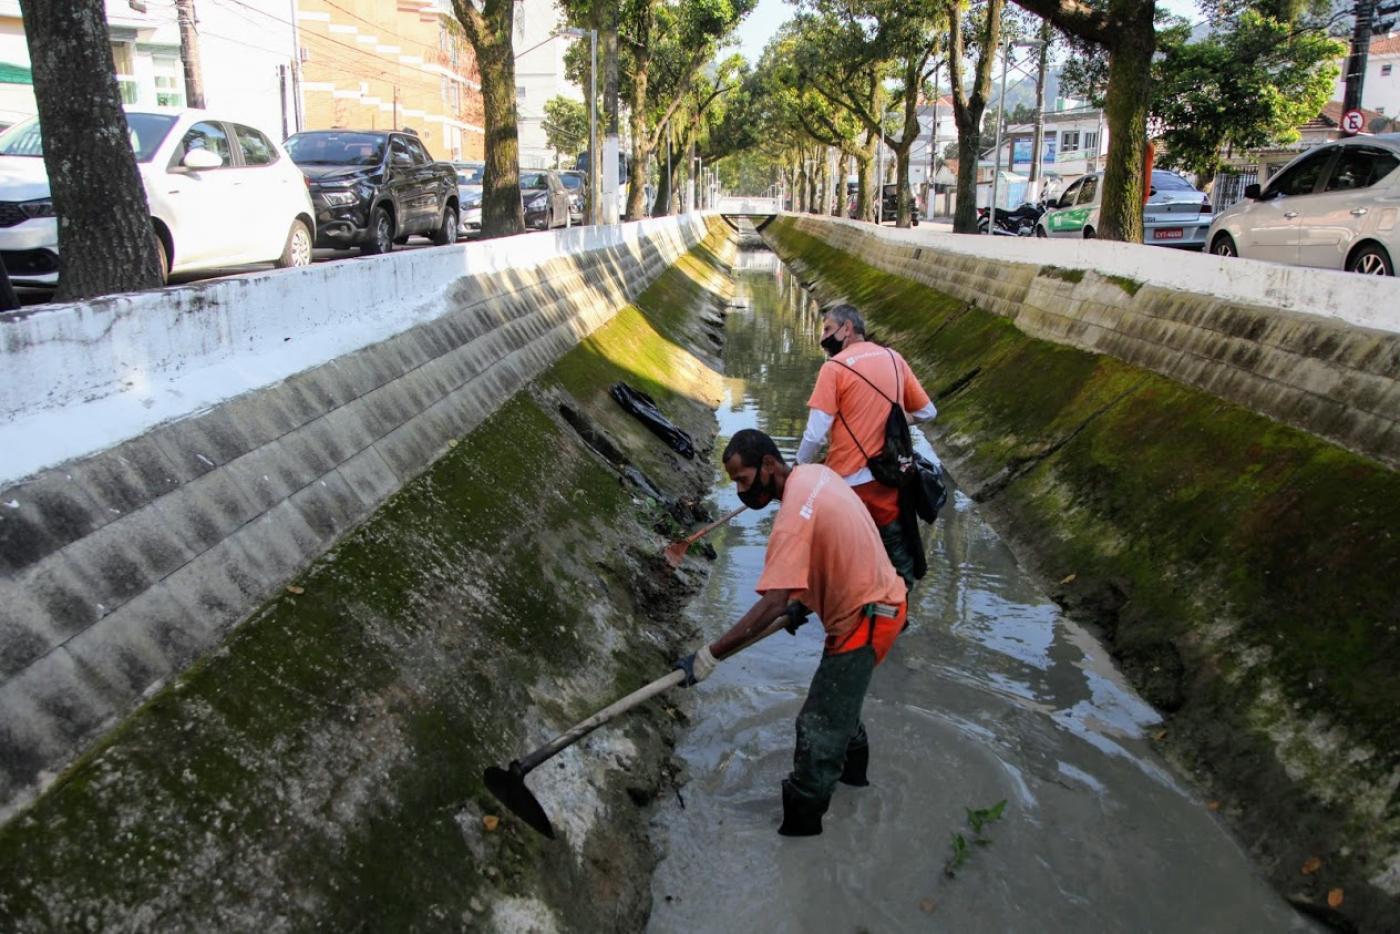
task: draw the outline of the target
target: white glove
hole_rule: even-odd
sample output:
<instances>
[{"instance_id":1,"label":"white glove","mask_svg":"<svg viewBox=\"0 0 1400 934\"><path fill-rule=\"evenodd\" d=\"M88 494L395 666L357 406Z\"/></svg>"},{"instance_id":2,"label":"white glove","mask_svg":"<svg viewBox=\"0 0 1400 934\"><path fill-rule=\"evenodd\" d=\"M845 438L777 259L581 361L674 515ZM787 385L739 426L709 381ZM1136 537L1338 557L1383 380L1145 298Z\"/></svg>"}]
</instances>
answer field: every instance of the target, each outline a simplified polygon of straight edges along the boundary
<instances>
[{"instance_id":1,"label":"white glove","mask_svg":"<svg viewBox=\"0 0 1400 934\"><path fill-rule=\"evenodd\" d=\"M673 667L682 671L686 674L686 678L682 681L682 686L689 687L706 679L714 670L718 663L707 644L697 651L677 661Z\"/></svg>"}]
</instances>

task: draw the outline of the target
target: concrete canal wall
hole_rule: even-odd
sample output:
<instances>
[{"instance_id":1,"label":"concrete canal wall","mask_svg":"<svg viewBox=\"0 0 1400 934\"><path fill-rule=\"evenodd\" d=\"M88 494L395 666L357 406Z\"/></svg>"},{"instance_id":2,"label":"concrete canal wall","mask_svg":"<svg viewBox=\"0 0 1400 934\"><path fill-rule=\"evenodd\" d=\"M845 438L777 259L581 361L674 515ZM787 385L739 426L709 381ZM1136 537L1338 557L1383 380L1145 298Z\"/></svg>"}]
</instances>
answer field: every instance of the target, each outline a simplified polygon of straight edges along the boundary
<instances>
[{"instance_id":1,"label":"concrete canal wall","mask_svg":"<svg viewBox=\"0 0 1400 934\"><path fill-rule=\"evenodd\" d=\"M964 490L987 505L999 531L1042 576L1053 596L1072 615L1094 623L1142 694L1169 717L1159 742L1197 777L1282 891L1302 908L1360 930L1390 930L1400 924L1400 672L1400 473L1400 283L1115 244L978 238L876 228L831 219L783 216L764 233L825 301L844 297L865 309L876 336L905 352L938 403L934 441ZM1316 855L1324 868L1306 875L1299 868ZM1345 893L1339 910L1326 905L1334 887Z\"/></svg>"},{"instance_id":2,"label":"concrete canal wall","mask_svg":"<svg viewBox=\"0 0 1400 934\"><path fill-rule=\"evenodd\" d=\"M64 307L46 307L0 319L0 817L9 815L136 702L214 647L240 622L552 363L635 299L720 222L693 215L607 229L583 229L254 275Z\"/></svg>"}]
</instances>

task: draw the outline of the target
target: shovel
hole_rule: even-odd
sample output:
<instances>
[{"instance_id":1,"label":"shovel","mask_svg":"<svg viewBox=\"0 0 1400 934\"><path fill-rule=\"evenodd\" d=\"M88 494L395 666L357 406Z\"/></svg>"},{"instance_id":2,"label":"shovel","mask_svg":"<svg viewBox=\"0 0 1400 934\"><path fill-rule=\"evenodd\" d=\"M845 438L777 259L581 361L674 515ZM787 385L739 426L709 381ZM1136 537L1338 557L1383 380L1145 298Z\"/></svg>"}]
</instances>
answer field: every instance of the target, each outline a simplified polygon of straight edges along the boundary
<instances>
[{"instance_id":1,"label":"shovel","mask_svg":"<svg viewBox=\"0 0 1400 934\"><path fill-rule=\"evenodd\" d=\"M576 724L549 742L503 768L493 766L486 769L483 776L486 787L499 802L544 836L554 840L555 834L552 825L542 806L524 783L525 776L545 762L619 715L682 683L685 677L683 670L676 669L626 696ZM723 657L728 658L783 628L785 616L746 643Z\"/></svg>"},{"instance_id":2,"label":"shovel","mask_svg":"<svg viewBox=\"0 0 1400 934\"><path fill-rule=\"evenodd\" d=\"M674 568L680 568L687 551L690 546L713 530L726 523L747 509L746 505L740 507L705 526L684 539L671 543L664 551L664 555L669 565Z\"/></svg>"}]
</instances>

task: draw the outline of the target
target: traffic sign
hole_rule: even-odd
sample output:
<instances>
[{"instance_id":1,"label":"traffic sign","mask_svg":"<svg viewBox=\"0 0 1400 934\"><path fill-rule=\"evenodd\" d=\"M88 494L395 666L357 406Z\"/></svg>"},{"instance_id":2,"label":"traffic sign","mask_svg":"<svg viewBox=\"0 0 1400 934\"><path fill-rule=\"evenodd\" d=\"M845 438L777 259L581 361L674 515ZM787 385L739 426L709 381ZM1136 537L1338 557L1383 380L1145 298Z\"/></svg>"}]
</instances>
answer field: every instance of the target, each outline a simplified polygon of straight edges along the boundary
<instances>
[{"instance_id":1,"label":"traffic sign","mask_svg":"<svg viewBox=\"0 0 1400 934\"><path fill-rule=\"evenodd\" d=\"M1355 135L1361 132L1364 128L1364 118L1362 112L1358 109L1353 109L1345 112L1342 117L1340 126L1343 132L1349 135Z\"/></svg>"}]
</instances>

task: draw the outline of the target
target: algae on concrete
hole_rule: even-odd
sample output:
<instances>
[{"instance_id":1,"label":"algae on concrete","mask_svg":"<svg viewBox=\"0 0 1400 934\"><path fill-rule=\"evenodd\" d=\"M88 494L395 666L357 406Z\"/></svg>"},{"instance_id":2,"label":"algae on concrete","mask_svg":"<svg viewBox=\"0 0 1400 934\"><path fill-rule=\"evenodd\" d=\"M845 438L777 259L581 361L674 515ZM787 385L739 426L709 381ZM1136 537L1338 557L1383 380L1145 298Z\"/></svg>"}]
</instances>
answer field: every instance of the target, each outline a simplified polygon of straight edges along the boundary
<instances>
[{"instance_id":1,"label":"algae on concrete","mask_svg":"<svg viewBox=\"0 0 1400 934\"><path fill-rule=\"evenodd\" d=\"M479 926L496 902L557 914L562 929L589 930L640 922L647 910L645 815L635 803L666 783L666 736L672 721L653 706L561 760L549 782L585 782L584 810L558 816L571 837L549 846L509 816L487 831L482 818L500 811L479 782L484 766L509 761L586 711L614 699L617 684L662 673L687 636L678 611L696 572L673 576L659 555L663 541L645 524L654 505L559 417L560 400L611 430L622 451L668 495L698 494L708 487L708 466L679 463L656 439L618 420L605 386L619 378L642 383L700 441L713 435L719 376L707 365L708 341L688 341L694 320L724 303L729 236L717 222L709 239L661 276L640 298L501 408L229 637L223 646L155 695L78 761L39 800L0 830L0 928L9 930L138 929L295 929L440 930ZM631 751L625 777L615 770L622 746Z\"/></svg>"},{"instance_id":2,"label":"algae on concrete","mask_svg":"<svg viewBox=\"0 0 1400 934\"><path fill-rule=\"evenodd\" d=\"M1123 668L1147 699L1172 716L1168 742L1175 756L1211 788L1286 896L1324 914L1327 887L1345 887L1344 916L1365 929L1400 925L1400 876L1386 871L1400 855L1400 677L1400 626L1394 584L1400 574L1400 473L1214 396L1115 360L1028 337L1005 319L862 262L779 219L765 231L781 256L817 280L820 289L860 305L879 335L903 351L926 385L956 387L941 398L933 431L962 486L990 504L1000 532L1039 570L1054 598L1071 612L1098 624ZM1311 855L1323 856L1327 872L1301 878L1296 868Z\"/></svg>"}]
</instances>

